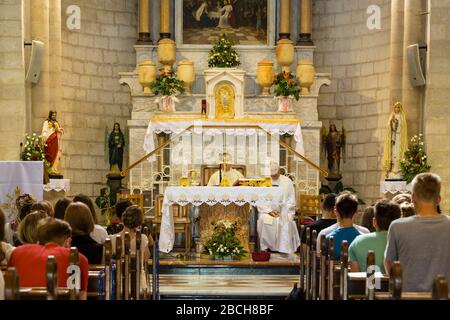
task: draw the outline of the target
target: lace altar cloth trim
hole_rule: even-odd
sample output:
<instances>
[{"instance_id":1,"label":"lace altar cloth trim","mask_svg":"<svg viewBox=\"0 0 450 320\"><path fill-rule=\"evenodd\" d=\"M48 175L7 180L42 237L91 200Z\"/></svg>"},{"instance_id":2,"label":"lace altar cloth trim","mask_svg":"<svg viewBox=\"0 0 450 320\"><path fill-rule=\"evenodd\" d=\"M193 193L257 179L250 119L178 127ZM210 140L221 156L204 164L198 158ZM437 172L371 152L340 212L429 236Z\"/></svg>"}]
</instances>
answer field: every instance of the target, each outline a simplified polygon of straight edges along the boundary
<instances>
[{"instance_id":1,"label":"lace altar cloth trim","mask_svg":"<svg viewBox=\"0 0 450 320\"><path fill-rule=\"evenodd\" d=\"M50 179L49 183L43 186L44 191L48 192L53 190L58 192L63 191L67 192L70 191L70 179Z\"/></svg>"},{"instance_id":2,"label":"lace altar cloth trim","mask_svg":"<svg viewBox=\"0 0 450 320\"><path fill-rule=\"evenodd\" d=\"M380 192L384 194L389 193L393 194L398 193L409 193L413 190L411 184L407 184L406 181L381 181L380 184Z\"/></svg>"}]
</instances>

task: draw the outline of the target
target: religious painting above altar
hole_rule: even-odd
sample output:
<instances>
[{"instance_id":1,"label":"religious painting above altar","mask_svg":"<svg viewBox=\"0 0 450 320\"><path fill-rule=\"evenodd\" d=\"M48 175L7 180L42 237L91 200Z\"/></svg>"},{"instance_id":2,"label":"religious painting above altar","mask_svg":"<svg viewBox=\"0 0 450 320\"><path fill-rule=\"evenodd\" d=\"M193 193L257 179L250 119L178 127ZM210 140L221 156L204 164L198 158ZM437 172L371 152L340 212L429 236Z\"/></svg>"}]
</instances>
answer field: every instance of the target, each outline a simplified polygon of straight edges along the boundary
<instances>
[{"instance_id":1,"label":"religious painting above altar","mask_svg":"<svg viewBox=\"0 0 450 320\"><path fill-rule=\"evenodd\" d=\"M269 1L253 0L210 0L206 1L198 0L183 0L182 14L183 24L183 44L208 45L218 40L221 34L226 33L229 38L237 45L268 45L268 11Z\"/></svg>"}]
</instances>

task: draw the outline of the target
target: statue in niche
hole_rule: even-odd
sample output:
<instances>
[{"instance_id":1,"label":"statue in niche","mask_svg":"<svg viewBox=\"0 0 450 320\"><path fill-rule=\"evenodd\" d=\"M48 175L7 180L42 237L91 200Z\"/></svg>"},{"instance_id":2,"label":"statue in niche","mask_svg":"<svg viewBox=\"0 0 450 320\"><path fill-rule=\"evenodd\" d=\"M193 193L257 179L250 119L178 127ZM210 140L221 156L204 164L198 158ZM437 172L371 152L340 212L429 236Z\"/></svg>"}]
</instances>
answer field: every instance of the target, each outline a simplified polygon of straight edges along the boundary
<instances>
[{"instance_id":1,"label":"statue in niche","mask_svg":"<svg viewBox=\"0 0 450 320\"><path fill-rule=\"evenodd\" d=\"M324 152L328 162L329 178L334 178L339 179L342 177L341 172L341 160L345 155L345 151L346 139L345 130L343 127L341 132L338 131L335 124L331 123L327 134L326 130L324 126L322 136Z\"/></svg>"},{"instance_id":2,"label":"statue in niche","mask_svg":"<svg viewBox=\"0 0 450 320\"><path fill-rule=\"evenodd\" d=\"M406 116L401 102L395 103L387 124L387 130L384 148L384 152L382 165L387 179L390 180L401 180L402 178L400 167L400 162L403 158L405 152L408 147L407 128Z\"/></svg>"},{"instance_id":3,"label":"statue in niche","mask_svg":"<svg viewBox=\"0 0 450 320\"><path fill-rule=\"evenodd\" d=\"M216 116L217 119L234 119L235 116L234 107L235 96L233 87L229 84L220 84L216 87L215 94Z\"/></svg>"},{"instance_id":4,"label":"statue in niche","mask_svg":"<svg viewBox=\"0 0 450 320\"><path fill-rule=\"evenodd\" d=\"M41 135L42 137L42 141L45 146L45 159L49 162L50 166L48 171L50 178L62 178L62 174L61 176L58 168L62 151L62 136L64 132L63 128L60 125L56 118L58 113L54 110L50 110L49 113L48 118L44 121Z\"/></svg>"},{"instance_id":5,"label":"statue in niche","mask_svg":"<svg viewBox=\"0 0 450 320\"><path fill-rule=\"evenodd\" d=\"M122 132L119 123L115 123L113 129L108 138L109 156L110 172L114 174L118 174L122 171L123 159L124 150L125 144L125 136Z\"/></svg>"}]
</instances>

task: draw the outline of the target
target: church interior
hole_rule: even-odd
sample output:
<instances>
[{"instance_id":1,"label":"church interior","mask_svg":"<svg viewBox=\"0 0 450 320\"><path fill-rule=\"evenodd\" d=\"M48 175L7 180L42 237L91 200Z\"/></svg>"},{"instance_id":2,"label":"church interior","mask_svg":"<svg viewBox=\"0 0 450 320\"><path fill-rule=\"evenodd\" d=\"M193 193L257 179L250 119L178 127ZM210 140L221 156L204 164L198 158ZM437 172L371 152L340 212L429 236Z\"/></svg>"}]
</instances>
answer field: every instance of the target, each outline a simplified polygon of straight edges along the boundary
<instances>
[{"instance_id":1,"label":"church interior","mask_svg":"<svg viewBox=\"0 0 450 320\"><path fill-rule=\"evenodd\" d=\"M7 0L0 0L0 254L0 300L327 300L450 299L450 104L450 2L438 0Z\"/></svg>"}]
</instances>

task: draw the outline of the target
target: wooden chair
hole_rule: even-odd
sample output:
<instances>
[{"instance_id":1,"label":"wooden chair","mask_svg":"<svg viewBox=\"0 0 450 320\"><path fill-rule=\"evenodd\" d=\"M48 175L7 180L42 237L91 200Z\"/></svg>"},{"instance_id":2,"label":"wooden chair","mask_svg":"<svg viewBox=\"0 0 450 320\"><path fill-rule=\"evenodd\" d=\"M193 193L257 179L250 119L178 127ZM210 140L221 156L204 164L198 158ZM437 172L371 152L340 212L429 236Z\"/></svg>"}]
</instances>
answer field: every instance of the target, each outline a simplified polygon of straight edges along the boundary
<instances>
[{"instance_id":1,"label":"wooden chair","mask_svg":"<svg viewBox=\"0 0 450 320\"><path fill-rule=\"evenodd\" d=\"M322 212L321 204L323 200L323 195L315 195L299 194L297 203L298 223L300 226L306 219L312 221L316 220L321 216Z\"/></svg>"},{"instance_id":2,"label":"wooden chair","mask_svg":"<svg viewBox=\"0 0 450 320\"><path fill-rule=\"evenodd\" d=\"M129 200L133 205L137 205L141 207L144 211L144 194L123 194L117 193L117 202L121 200Z\"/></svg>"},{"instance_id":3,"label":"wooden chair","mask_svg":"<svg viewBox=\"0 0 450 320\"><path fill-rule=\"evenodd\" d=\"M208 183L211 176L221 168L217 165L202 165L201 168L201 182L202 186L207 186ZM231 167L236 170L243 174L244 178L246 175L246 166L244 165L231 164Z\"/></svg>"},{"instance_id":4,"label":"wooden chair","mask_svg":"<svg viewBox=\"0 0 450 320\"><path fill-rule=\"evenodd\" d=\"M184 233L185 237L185 252L188 253L190 252L191 244L191 221L189 215L189 206L181 206L177 204L173 204L172 209L174 224L175 233ZM162 213L163 195L157 195L155 201L155 216L152 222L154 225L159 226L161 225L162 217ZM158 234L156 234L154 239L159 239ZM161 229L157 227L156 230L160 230Z\"/></svg>"}]
</instances>

